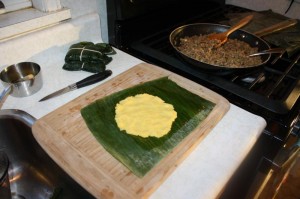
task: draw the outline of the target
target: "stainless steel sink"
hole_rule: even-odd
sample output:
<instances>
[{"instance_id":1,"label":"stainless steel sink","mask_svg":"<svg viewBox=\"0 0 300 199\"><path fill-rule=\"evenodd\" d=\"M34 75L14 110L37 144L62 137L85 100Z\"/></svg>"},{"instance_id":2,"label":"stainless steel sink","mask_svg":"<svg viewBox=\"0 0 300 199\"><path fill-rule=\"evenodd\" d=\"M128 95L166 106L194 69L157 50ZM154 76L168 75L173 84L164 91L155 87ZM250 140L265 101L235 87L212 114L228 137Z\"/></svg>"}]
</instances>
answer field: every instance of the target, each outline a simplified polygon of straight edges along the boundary
<instances>
[{"instance_id":1,"label":"stainless steel sink","mask_svg":"<svg viewBox=\"0 0 300 199\"><path fill-rule=\"evenodd\" d=\"M70 198L74 199L76 198L85 199L94 198L62 170L45 152L36 141L32 134L31 127L35 121L35 118L22 111L16 110L0 110L0 151L4 151L7 155L9 160L9 175L12 198L33 199L60 198Z\"/></svg>"}]
</instances>

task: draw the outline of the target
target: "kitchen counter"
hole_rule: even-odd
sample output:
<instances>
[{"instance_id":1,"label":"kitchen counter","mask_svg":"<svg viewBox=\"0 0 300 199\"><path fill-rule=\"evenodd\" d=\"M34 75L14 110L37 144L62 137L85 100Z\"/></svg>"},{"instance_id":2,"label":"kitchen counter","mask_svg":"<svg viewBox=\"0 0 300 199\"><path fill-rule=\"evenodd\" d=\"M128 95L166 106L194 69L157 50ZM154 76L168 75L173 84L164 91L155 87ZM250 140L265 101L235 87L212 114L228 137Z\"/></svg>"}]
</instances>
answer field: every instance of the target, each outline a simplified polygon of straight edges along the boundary
<instances>
[{"instance_id":1,"label":"kitchen counter","mask_svg":"<svg viewBox=\"0 0 300 199\"><path fill-rule=\"evenodd\" d=\"M216 198L248 153L262 132L266 125L265 119L252 114L236 106L231 104L229 110L222 119L209 134L191 153L150 197L154 199L176 198L180 199L187 198L204 198L202 199ZM41 43L35 42L31 48L36 50L36 52L25 52L14 58L10 57L0 64L2 68L13 61L17 62L24 61L32 61L37 63L41 66L43 81L43 86L40 91L29 97L19 98L8 96L1 109L19 109L27 112L38 119L95 87L125 71L142 61L116 49L117 54L113 56L113 61L108 64L107 68L113 70L113 75L107 79L99 83L67 93L61 96L42 102L38 102L41 98L50 93L84 78L92 74L82 71L71 72L63 70L64 57L70 44L86 40L97 42L101 42L100 30L99 26L94 27L95 23L100 24L97 15L91 15L90 18L82 18L78 19L74 22L69 22L19 38L11 43L2 44L1 52L6 45L6 52L18 54L18 49L22 43L32 43L32 41L41 35L45 38L49 38L47 41L47 49L39 50ZM75 36L78 32L74 32L72 28L77 28L90 23L93 24L93 31L86 31L85 35ZM13 44L15 51L9 51ZM62 34L69 37L57 37ZM31 46L26 46L24 51ZM0 55L3 61L4 55ZM3 87L1 84L0 88L2 91Z\"/></svg>"}]
</instances>

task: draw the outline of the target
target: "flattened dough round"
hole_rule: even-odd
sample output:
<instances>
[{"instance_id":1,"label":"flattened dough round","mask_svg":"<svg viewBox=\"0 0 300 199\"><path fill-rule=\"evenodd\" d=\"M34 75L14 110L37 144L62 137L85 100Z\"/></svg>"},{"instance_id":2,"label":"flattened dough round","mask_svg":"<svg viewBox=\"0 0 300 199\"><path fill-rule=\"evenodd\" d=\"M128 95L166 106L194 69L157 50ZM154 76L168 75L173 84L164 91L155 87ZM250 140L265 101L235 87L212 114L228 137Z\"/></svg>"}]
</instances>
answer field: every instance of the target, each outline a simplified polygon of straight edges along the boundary
<instances>
[{"instance_id":1,"label":"flattened dough round","mask_svg":"<svg viewBox=\"0 0 300 199\"><path fill-rule=\"evenodd\" d=\"M157 137L161 137L167 134L171 130L172 124L177 117L177 113L174 109L173 105L166 103L159 97L148 94L137 94L139 95L127 97L126 99L122 100L116 105L115 110L116 112L115 119L120 130L125 130L129 134L143 137L145 138L150 136Z\"/></svg>"}]
</instances>

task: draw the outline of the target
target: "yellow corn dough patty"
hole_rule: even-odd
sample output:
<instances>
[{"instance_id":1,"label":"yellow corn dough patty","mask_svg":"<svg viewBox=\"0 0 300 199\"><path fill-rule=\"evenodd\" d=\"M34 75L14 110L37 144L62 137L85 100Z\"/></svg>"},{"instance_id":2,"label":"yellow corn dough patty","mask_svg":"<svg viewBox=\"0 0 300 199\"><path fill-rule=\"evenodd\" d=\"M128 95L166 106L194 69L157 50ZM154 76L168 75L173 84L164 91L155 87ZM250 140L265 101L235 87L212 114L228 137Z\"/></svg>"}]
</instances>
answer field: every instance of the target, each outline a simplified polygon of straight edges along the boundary
<instances>
[{"instance_id":1,"label":"yellow corn dough patty","mask_svg":"<svg viewBox=\"0 0 300 199\"><path fill-rule=\"evenodd\" d=\"M129 134L143 137L145 138L150 136L157 137L161 137L167 134L171 130L172 124L177 117L177 113L174 109L173 105L166 103L159 97L148 94L137 94L139 95L127 97L126 99L122 100L116 105L115 110L116 114L115 119L120 130L125 130Z\"/></svg>"}]
</instances>

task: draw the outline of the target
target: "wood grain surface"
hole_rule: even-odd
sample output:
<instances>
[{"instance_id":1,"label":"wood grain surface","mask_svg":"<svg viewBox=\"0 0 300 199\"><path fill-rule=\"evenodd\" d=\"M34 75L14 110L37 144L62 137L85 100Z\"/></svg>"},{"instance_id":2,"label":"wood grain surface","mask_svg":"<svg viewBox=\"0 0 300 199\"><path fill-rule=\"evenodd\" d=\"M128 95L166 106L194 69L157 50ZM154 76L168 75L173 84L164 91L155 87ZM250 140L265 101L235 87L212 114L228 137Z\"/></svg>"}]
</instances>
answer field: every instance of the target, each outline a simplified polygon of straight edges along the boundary
<instances>
[{"instance_id":1,"label":"wood grain surface","mask_svg":"<svg viewBox=\"0 0 300 199\"><path fill-rule=\"evenodd\" d=\"M159 67L145 63L141 63L84 94L50 113L38 120L33 126L33 133L36 139L48 154L75 180L83 187L97 198L104 198L108 199L117 198L145 198L149 197L189 154L205 137L221 119L229 109L230 104L225 98L200 85ZM168 155L162 160L149 172L143 178L139 178L133 174L124 166L104 149L88 129L81 115L80 110L84 107L98 99L111 94L144 82L156 79L167 75L171 80L175 82L180 86L216 104L214 108L207 118L192 132Z\"/></svg>"}]
</instances>

